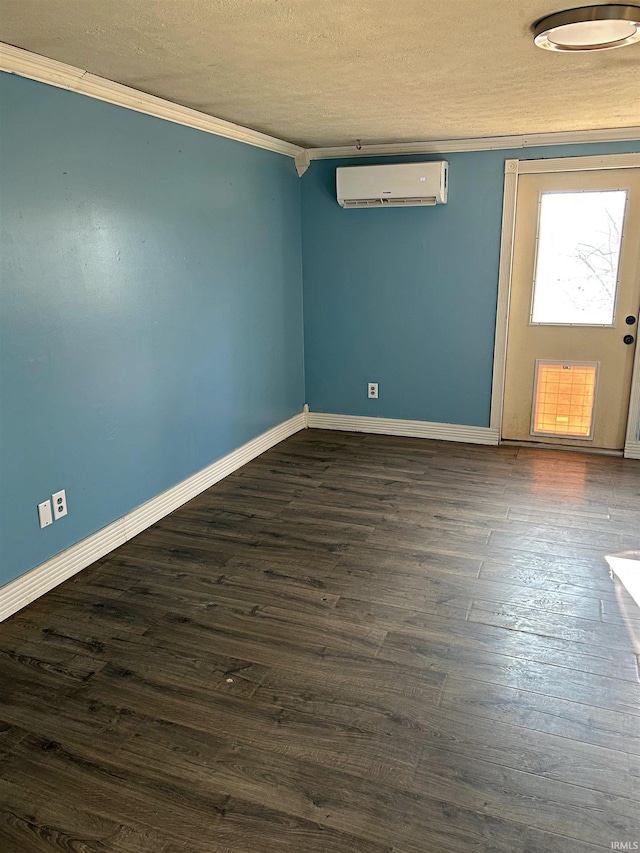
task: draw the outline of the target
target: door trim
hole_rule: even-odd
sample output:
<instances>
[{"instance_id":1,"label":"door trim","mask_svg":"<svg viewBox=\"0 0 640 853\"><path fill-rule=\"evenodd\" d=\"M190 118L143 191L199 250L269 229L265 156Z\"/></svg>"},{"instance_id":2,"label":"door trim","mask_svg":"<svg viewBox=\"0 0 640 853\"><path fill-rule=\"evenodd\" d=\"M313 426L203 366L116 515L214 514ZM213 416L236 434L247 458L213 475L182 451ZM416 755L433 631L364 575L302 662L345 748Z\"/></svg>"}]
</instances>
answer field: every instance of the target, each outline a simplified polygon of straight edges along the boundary
<instances>
[{"instance_id":1,"label":"door trim","mask_svg":"<svg viewBox=\"0 0 640 853\"><path fill-rule=\"evenodd\" d=\"M506 367L508 323L511 290L516 208L519 176L525 174L633 168L640 168L640 153L528 160L510 159L505 160L505 173L497 306L491 402L490 428L502 436L502 424ZM640 458L640 345L636 345L634 361L624 455L629 458Z\"/></svg>"}]
</instances>

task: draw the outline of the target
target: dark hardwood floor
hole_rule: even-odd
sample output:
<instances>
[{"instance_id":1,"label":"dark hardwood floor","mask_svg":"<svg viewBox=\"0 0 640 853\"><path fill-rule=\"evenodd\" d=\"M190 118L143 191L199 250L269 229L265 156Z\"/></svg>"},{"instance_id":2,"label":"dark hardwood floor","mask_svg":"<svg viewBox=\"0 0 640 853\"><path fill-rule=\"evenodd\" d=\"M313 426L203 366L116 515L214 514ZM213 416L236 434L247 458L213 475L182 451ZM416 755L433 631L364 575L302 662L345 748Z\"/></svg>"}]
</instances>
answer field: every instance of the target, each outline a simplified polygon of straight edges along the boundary
<instances>
[{"instance_id":1,"label":"dark hardwood floor","mask_svg":"<svg viewBox=\"0 0 640 853\"><path fill-rule=\"evenodd\" d=\"M61 850L178 853L581 853L640 847L640 610L609 576L604 554L640 546L640 462L563 452L458 445L392 437L305 431L277 446L132 541L0 625L0 852L9 853Z\"/></svg>"}]
</instances>

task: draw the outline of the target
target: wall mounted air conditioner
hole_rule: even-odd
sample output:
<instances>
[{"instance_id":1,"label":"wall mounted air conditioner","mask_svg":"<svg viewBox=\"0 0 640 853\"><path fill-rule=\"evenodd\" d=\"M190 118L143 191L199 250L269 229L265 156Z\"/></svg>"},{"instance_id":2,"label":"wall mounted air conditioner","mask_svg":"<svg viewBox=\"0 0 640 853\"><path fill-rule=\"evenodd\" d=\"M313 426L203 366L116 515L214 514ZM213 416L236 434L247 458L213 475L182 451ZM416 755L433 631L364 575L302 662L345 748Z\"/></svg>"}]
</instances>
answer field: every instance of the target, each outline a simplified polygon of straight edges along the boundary
<instances>
[{"instance_id":1,"label":"wall mounted air conditioner","mask_svg":"<svg viewBox=\"0 0 640 853\"><path fill-rule=\"evenodd\" d=\"M410 206L421 206L447 203L448 165L447 161L432 161L430 162L366 166L340 167L336 169L337 202L344 208Z\"/></svg>"}]
</instances>

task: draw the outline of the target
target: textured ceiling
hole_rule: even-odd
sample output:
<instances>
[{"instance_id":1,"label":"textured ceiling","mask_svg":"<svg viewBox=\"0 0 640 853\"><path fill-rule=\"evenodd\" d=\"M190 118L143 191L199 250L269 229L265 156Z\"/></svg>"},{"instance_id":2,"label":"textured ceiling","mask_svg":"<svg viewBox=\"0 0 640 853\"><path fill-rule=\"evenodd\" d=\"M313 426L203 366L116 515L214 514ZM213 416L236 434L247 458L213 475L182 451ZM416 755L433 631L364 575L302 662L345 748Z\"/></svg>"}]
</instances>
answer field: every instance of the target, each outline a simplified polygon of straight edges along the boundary
<instances>
[{"instance_id":1,"label":"textured ceiling","mask_svg":"<svg viewBox=\"0 0 640 853\"><path fill-rule=\"evenodd\" d=\"M625 49L577 55L554 54L535 48L528 29L540 16L574 5L556 0L246 0L0 0L0 40L175 102L305 146L390 142L604 128L640 125L640 43Z\"/></svg>"}]
</instances>

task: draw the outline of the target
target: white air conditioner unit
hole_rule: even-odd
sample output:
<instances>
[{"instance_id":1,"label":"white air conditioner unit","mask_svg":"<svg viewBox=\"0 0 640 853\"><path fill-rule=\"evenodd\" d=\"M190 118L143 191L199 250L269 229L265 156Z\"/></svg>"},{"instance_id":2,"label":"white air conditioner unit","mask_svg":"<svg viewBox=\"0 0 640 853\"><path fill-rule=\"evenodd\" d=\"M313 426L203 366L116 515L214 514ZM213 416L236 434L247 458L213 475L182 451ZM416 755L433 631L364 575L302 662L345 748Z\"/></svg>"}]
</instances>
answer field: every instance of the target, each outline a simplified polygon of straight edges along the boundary
<instances>
[{"instance_id":1,"label":"white air conditioner unit","mask_svg":"<svg viewBox=\"0 0 640 853\"><path fill-rule=\"evenodd\" d=\"M421 206L447 203L448 165L447 161L432 161L428 162L365 166L341 167L336 169L337 202L344 208L410 206Z\"/></svg>"}]
</instances>

